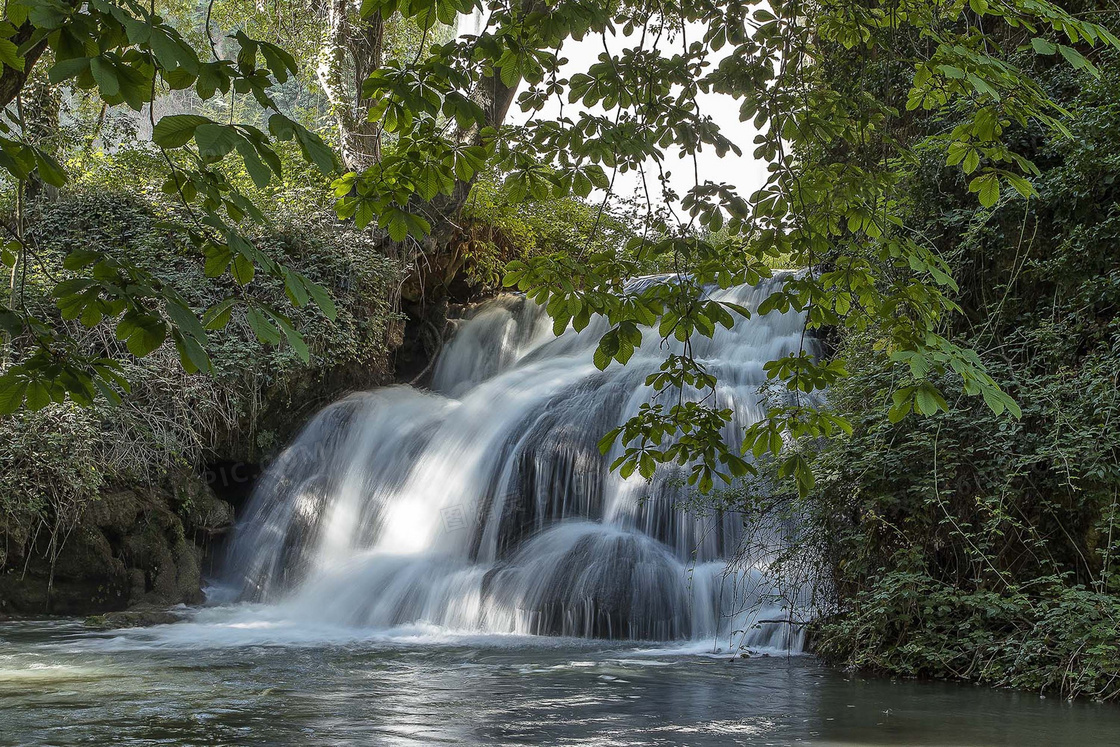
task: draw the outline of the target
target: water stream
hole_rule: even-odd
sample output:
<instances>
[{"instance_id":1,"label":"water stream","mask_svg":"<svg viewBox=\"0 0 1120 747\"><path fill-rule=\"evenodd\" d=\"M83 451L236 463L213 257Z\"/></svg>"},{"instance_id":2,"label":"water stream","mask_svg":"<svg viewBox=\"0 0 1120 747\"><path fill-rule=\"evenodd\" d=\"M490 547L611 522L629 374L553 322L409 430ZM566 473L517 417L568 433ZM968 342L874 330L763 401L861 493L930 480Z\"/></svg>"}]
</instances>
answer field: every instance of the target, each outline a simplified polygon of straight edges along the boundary
<instances>
[{"instance_id":1,"label":"water stream","mask_svg":"<svg viewBox=\"0 0 1120 747\"><path fill-rule=\"evenodd\" d=\"M78 622L30 622L0 624L0 746L89 745L257 745L270 747L542 745L727 747L732 746L885 747L892 744L943 747L1102 747L1120 744L1120 713L1115 706L1040 698L1036 695L943 683L898 682L854 676L826 668L810 656L741 658L686 648L532 636L455 636L429 629L399 630L392 636L321 627L315 637L305 628L236 627L228 610L208 610L193 622L113 633L91 633Z\"/></svg>"},{"instance_id":2,"label":"water stream","mask_svg":"<svg viewBox=\"0 0 1120 747\"><path fill-rule=\"evenodd\" d=\"M540 309L511 295L479 308L440 358L432 392L399 387L350 396L322 411L265 474L236 532L213 606L183 611L184 621L148 628L96 633L74 620L0 623L0 747L20 745L477 745L952 745L1120 745L1120 713L1114 707L956 685L867 679L825 668L803 651L803 591L770 573L767 547L796 539L796 525L748 526L736 513L681 511L688 493L679 471L663 470L650 482L611 473L596 441L654 395L643 383L664 357L656 339L647 341L627 366L598 371L590 360L603 323L555 338ZM727 439L765 412L763 363L806 344L799 315L771 313L720 331L694 351L719 377L718 404L735 412ZM768 285L722 292L728 300L752 308L771 291ZM736 554L748 532L757 551L744 558Z\"/></svg>"},{"instance_id":3,"label":"water stream","mask_svg":"<svg viewBox=\"0 0 1120 747\"><path fill-rule=\"evenodd\" d=\"M599 318L579 334L570 328L557 338L540 306L512 294L488 303L466 322L438 361L432 392L396 387L351 396L321 412L267 473L238 529L228 563L228 583L238 598L281 605L293 619L382 630L420 622L459 632L512 633L651 640L736 640L737 645L798 652L803 646L803 626L796 622L800 599L767 573L766 543L788 539L793 526L748 527L764 548L747 562L732 563L745 532L743 517L728 511L687 512L681 506L691 494L682 468L661 469L651 482L635 475L625 480L608 468L620 451L602 455L597 445L603 434L635 415L643 403L675 400L677 391L654 392L644 381L661 366L666 352L656 334L649 334L629 363L596 370L591 355L606 326ZM765 411L763 364L808 344L800 314L776 312L743 320L694 345L693 354L719 379L715 405L735 412L725 436L732 442ZM713 292L713 297L754 309L785 277L781 275L760 285Z\"/></svg>"}]
</instances>

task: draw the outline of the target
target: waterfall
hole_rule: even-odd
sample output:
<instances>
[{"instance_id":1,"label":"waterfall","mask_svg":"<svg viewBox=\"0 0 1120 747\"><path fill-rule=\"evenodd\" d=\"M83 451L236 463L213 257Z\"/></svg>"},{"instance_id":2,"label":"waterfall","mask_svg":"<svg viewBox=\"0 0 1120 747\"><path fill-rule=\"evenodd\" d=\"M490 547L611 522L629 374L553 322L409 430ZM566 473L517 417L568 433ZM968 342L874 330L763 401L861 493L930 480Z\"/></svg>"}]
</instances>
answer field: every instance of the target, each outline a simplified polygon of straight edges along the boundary
<instances>
[{"instance_id":1,"label":"waterfall","mask_svg":"<svg viewBox=\"0 0 1120 747\"><path fill-rule=\"evenodd\" d=\"M661 468L649 482L635 475L625 480L608 468L622 448L603 456L596 445L603 435L659 396L643 382L665 359L661 341L650 331L629 363L596 370L591 355L607 323L595 318L586 330L553 336L551 321L537 304L511 293L483 305L462 326L437 361L431 392L398 386L352 395L324 409L264 474L235 533L227 563L228 575L245 600L283 603L315 619L340 624L384 628L421 622L466 631L660 640L739 637L746 646L800 649L804 633L800 625L777 622L790 617L790 600L779 600L765 563L728 565L750 529L734 511L688 512L682 504L691 496L683 468ZM804 342L801 314L771 312L694 342L693 353L719 380L715 404L735 412L726 434L730 443L765 412L764 363L797 350ZM711 296L755 309L788 275L779 275L758 285L711 291ZM778 526L767 529L775 537L793 530Z\"/></svg>"}]
</instances>

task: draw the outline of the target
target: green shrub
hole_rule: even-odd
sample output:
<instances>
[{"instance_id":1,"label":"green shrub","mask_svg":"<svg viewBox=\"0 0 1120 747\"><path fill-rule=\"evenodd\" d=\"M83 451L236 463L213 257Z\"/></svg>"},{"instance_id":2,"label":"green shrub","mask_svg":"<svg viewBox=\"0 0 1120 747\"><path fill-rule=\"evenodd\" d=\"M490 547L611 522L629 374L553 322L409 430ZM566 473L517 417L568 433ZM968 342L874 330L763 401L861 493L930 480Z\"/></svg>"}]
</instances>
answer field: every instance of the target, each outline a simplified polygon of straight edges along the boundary
<instances>
[{"instance_id":1,"label":"green shrub","mask_svg":"<svg viewBox=\"0 0 1120 747\"><path fill-rule=\"evenodd\" d=\"M215 368L213 375L186 375L170 345L143 359L133 359L105 321L88 329L74 322L69 327L83 352L108 352L121 359L132 390L116 408L102 401L87 410L62 404L0 420L0 532L6 541L8 561L21 557L40 526L60 541L101 487L157 484L175 470L197 468L210 457L259 461L280 447L309 414L343 390L383 384L390 376L388 357L400 324L391 304L401 269L381 255L371 237L339 223L309 200L301 203L296 194L275 202L276 231L256 237L285 262L330 289L339 312L331 322L316 308L291 309L278 282L260 275L242 290L227 277L214 280L203 275L201 257L187 238L185 225L190 219L169 197L154 192L140 198L90 185L35 204L26 214L38 251L14 290L21 302L59 319L48 292L54 280L68 276L61 259L74 248L92 248L128 256L161 282L173 284L198 313L231 295L245 293L287 310L310 348L309 365L292 349L260 344L240 311L222 330L211 332L208 350ZM16 340L1 367L20 357L22 340Z\"/></svg>"},{"instance_id":2,"label":"green shrub","mask_svg":"<svg viewBox=\"0 0 1120 747\"><path fill-rule=\"evenodd\" d=\"M943 414L891 423L885 412L892 391L907 384L908 371L887 361L889 349L873 332L840 341L854 374L829 392L831 402L854 421L853 437L828 444L816 462L818 484L804 509L830 592L816 639L818 650L834 661L904 675L960 678L1104 699L1120 698L1120 530L1120 381L1120 146L1120 71L1112 54L1099 81L1087 81L1055 67L1047 81L1073 111L1072 138L1048 140L1033 130L1021 131L1043 173L1035 182L1040 196L1029 201L1008 194L990 210L975 211L962 180L944 168L942 154L931 154L906 184L915 226L953 265L963 314L947 332L979 352L992 374L1023 408L1021 420L995 415L981 404L955 400ZM960 388L946 379L942 392Z\"/></svg>"}]
</instances>

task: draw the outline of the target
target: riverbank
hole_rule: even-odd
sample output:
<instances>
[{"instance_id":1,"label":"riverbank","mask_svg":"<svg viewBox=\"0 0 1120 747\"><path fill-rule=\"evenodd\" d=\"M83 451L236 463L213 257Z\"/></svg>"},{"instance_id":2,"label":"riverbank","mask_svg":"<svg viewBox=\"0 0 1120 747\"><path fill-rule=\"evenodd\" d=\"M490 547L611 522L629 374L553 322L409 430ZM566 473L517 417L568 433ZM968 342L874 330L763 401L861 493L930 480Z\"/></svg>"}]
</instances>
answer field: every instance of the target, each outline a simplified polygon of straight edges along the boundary
<instances>
[{"instance_id":1,"label":"riverbank","mask_svg":"<svg viewBox=\"0 0 1120 747\"><path fill-rule=\"evenodd\" d=\"M164 485L104 491L91 500L74 527L55 543L47 532L25 538L0 574L0 614L33 615L47 613L83 616L119 611L139 605L157 608L178 604L196 604L202 601L202 578L213 571L215 551L220 548L225 533L232 527L234 509L228 502L219 499L203 479L185 470L172 476Z\"/></svg>"},{"instance_id":2,"label":"riverbank","mask_svg":"<svg viewBox=\"0 0 1120 747\"><path fill-rule=\"evenodd\" d=\"M115 406L100 399L89 408L58 401L0 418L0 614L98 614L140 604L162 605L201 602L201 582L233 521L236 504L245 499L260 467L290 440L314 410L346 392L392 381L391 353L401 334L390 291L399 281L401 267L377 253L370 236L343 225L323 209L301 202L298 214L285 199L277 201L273 229L259 231L258 242L328 289L338 312L333 320L309 306L293 310L290 323L307 338L306 360L289 346L277 349L260 341L244 313L234 314L208 332L207 352L214 368L210 375L187 375L172 348L139 359L125 355L122 372L130 384L128 395ZM78 189L27 207L28 230L36 233L42 273L29 273L22 291L25 303L46 318L59 317L50 278L66 273L65 257L77 247L134 262L159 282L177 286L186 304L200 313L236 293L263 305L289 305L282 284L262 278L243 290L229 278L206 277L189 237L190 223L181 206L154 188L139 193ZM94 356L122 348L109 319L95 324L61 319L83 353ZM30 341L17 339L13 348L17 357Z\"/></svg>"}]
</instances>

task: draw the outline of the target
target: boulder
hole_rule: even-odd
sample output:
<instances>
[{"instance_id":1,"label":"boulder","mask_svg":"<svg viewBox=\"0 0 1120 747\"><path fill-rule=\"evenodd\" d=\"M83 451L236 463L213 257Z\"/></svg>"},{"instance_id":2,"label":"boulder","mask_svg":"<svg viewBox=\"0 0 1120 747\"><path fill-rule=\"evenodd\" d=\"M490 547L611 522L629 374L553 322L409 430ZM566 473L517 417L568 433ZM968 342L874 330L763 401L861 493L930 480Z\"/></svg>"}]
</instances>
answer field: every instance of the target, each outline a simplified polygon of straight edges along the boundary
<instances>
[{"instance_id":1,"label":"boulder","mask_svg":"<svg viewBox=\"0 0 1120 747\"><path fill-rule=\"evenodd\" d=\"M54 572L55 578L66 578L78 580L90 580L116 578L125 574L125 567L122 561L115 556L109 540L99 528L84 522L74 530L64 544L55 564Z\"/></svg>"},{"instance_id":2,"label":"boulder","mask_svg":"<svg viewBox=\"0 0 1120 747\"><path fill-rule=\"evenodd\" d=\"M80 523L71 531L55 561L52 576L49 537L46 531L37 543L4 522L0 515L0 540L0 614L86 614L117 610L139 603L159 605L200 603L204 549L233 522L233 508L218 497L199 475L184 473L170 476L163 486L141 486L104 492L90 503ZM13 558L12 546L25 555Z\"/></svg>"},{"instance_id":3,"label":"boulder","mask_svg":"<svg viewBox=\"0 0 1120 747\"><path fill-rule=\"evenodd\" d=\"M119 536L123 536L131 531L142 508L141 502L136 493L130 490L123 490L101 494L99 498L91 503L86 512L86 520L95 526L112 532Z\"/></svg>"},{"instance_id":4,"label":"boulder","mask_svg":"<svg viewBox=\"0 0 1120 747\"><path fill-rule=\"evenodd\" d=\"M173 549L175 572L175 587L174 596L171 601L192 604L200 603L204 600L201 589L201 550L191 542L180 540Z\"/></svg>"},{"instance_id":5,"label":"boulder","mask_svg":"<svg viewBox=\"0 0 1120 747\"><path fill-rule=\"evenodd\" d=\"M84 623L89 627L101 630L106 630L176 623L183 617L172 611L157 605L141 604L124 611L119 611L87 617Z\"/></svg>"}]
</instances>

